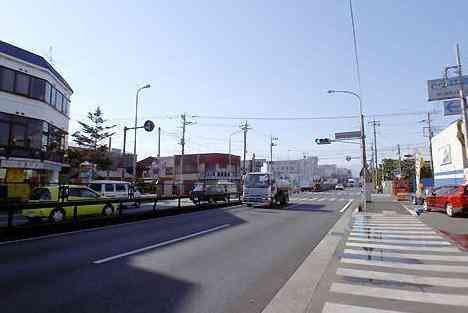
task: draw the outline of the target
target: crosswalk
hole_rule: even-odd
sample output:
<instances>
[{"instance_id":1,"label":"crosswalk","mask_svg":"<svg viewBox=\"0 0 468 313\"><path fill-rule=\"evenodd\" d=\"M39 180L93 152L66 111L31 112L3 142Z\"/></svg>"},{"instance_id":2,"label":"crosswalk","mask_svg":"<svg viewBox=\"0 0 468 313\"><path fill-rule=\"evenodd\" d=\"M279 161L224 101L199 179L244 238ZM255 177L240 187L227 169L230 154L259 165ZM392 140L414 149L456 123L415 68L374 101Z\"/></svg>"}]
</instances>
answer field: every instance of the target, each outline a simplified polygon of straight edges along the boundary
<instances>
[{"instance_id":1,"label":"crosswalk","mask_svg":"<svg viewBox=\"0 0 468 313\"><path fill-rule=\"evenodd\" d=\"M322 313L400 313L425 312L468 312L468 254L460 250L416 217L396 214L391 215L381 214L356 214L353 218L351 229L341 255L335 277L330 284L328 296L323 306Z\"/></svg>"},{"instance_id":2,"label":"crosswalk","mask_svg":"<svg viewBox=\"0 0 468 313\"><path fill-rule=\"evenodd\" d=\"M297 202L322 202L326 201L330 202L341 201L350 201L348 200L353 199L355 198L347 197L292 197L291 200Z\"/></svg>"}]
</instances>

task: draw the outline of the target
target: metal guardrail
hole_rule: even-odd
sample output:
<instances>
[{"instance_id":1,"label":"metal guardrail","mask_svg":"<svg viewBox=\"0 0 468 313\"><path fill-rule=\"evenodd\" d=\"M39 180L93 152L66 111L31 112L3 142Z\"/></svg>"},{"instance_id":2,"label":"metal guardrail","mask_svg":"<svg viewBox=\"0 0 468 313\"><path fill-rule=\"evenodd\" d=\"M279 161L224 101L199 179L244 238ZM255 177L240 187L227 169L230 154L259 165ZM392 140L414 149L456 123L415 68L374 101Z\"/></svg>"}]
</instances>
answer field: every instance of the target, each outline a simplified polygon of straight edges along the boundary
<instances>
[{"instance_id":1,"label":"metal guardrail","mask_svg":"<svg viewBox=\"0 0 468 313\"><path fill-rule=\"evenodd\" d=\"M7 227L12 229L13 225L14 214L23 210L34 209L61 209L65 207L73 207L73 212L72 223L78 223L79 210L80 206L101 204L105 206L107 204L112 204L117 211L119 216L122 216L122 211L126 203L132 202L143 203L153 203L152 211L156 212L157 201L174 200L179 200L177 207L181 208L181 199L186 199L191 198L187 195L175 195L171 196L149 195L135 197L132 191L127 197L103 197L95 199L72 200L68 200L68 190L66 187L62 187L59 191L59 200L55 201L41 201L31 200L27 201L15 200L0 200L0 212L7 212L8 216L8 222ZM235 193L238 197L240 202L240 193ZM230 193L226 195L229 196L234 193Z\"/></svg>"}]
</instances>

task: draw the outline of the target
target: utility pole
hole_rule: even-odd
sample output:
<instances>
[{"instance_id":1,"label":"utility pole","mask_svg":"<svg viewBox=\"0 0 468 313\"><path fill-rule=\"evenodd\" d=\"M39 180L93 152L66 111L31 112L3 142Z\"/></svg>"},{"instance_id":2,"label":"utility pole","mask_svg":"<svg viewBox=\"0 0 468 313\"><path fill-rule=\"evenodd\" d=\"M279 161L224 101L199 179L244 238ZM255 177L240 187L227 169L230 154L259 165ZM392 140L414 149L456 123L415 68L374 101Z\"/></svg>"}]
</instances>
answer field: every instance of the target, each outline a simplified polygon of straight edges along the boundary
<instances>
[{"instance_id":1,"label":"utility pole","mask_svg":"<svg viewBox=\"0 0 468 313\"><path fill-rule=\"evenodd\" d=\"M373 126L373 146L374 150L373 154L374 164L374 177L375 181L374 183L374 187L377 187L378 173L378 163L377 144L377 139L376 128L377 126L381 126L381 121L376 121L375 119L372 121L368 123Z\"/></svg>"},{"instance_id":2,"label":"utility pole","mask_svg":"<svg viewBox=\"0 0 468 313\"><path fill-rule=\"evenodd\" d=\"M464 93L464 79L462 71L462 67L460 53L459 44L457 44L456 47L456 53L457 63L459 82L459 91L460 103L462 111L462 115L464 127L464 133L465 149L467 150L467 154L465 155L468 155L468 126L467 124L468 118L466 106L466 99Z\"/></svg>"},{"instance_id":3,"label":"utility pole","mask_svg":"<svg viewBox=\"0 0 468 313\"><path fill-rule=\"evenodd\" d=\"M278 145L277 144L276 141L278 141L278 138L276 137L270 136L270 162L272 166L273 162L272 164L273 160L273 147Z\"/></svg>"},{"instance_id":4,"label":"utility pole","mask_svg":"<svg viewBox=\"0 0 468 313\"><path fill-rule=\"evenodd\" d=\"M247 173L246 172L246 161L247 143L247 133L250 128L250 127L247 121L244 122L244 123L240 125L240 127L243 131L244 135L244 145L243 158L244 156L243 163L243 174Z\"/></svg>"},{"instance_id":5,"label":"utility pole","mask_svg":"<svg viewBox=\"0 0 468 313\"><path fill-rule=\"evenodd\" d=\"M402 176L401 160L401 155L400 144L397 145L397 149L399 164L399 168L400 176Z\"/></svg>"},{"instance_id":6,"label":"utility pole","mask_svg":"<svg viewBox=\"0 0 468 313\"><path fill-rule=\"evenodd\" d=\"M112 134L110 137L109 135L108 150L109 156L111 152L112 136ZM109 178L110 172L108 168L107 173L107 178Z\"/></svg>"},{"instance_id":7,"label":"utility pole","mask_svg":"<svg viewBox=\"0 0 468 313\"><path fill-rule=\"evenodd\" d=\"M424 132L424 129L428 129L429 149L430 159L431 175L433 179L434 177L433 161L432 150L432 142L433 132L432 127L431 112L428 112L427 115L427 119L420 121L428 124L423 129Z\"/></svg>"},{"instance_id":8,"label":"utility pole","mask_svg":"<svg viewBox=\"0 0 468 313\"><path fill-rule=\"evenodd\" d=\"M185 142L186 126L189 126L194 124L195 123L191 121L187 121L187 117L185 113L181 115L182 123L182 137L180 141L181 147L180 169L180 184L179 195L184 191L183 188L183 161L185 150ZM180 196L179 198L179 208L180 206Z\"/></svg>"},{"instance_id":9,"label":"utility pole","mask_svg":"<svg viewBox=\"0 0 468 313\"><path fill-rule=\"evenodd\" d=\"M126 137L128 129L125 125L124 127L124 131L123 144L123 163L122 174L121 179L124 180L125 178L125 174L127 166L126 151Z\"/></svg>"},{"instance_id":10,"label":"utility pole","mask_svg":"<svg viewBox=\"0 0 468 313\"><path fill-rule=\"evenodd\" d=\"M161 127L158 127L158 149L157 156L159 159L160 155L161 141Z\"/></svg>"}]
</instances>

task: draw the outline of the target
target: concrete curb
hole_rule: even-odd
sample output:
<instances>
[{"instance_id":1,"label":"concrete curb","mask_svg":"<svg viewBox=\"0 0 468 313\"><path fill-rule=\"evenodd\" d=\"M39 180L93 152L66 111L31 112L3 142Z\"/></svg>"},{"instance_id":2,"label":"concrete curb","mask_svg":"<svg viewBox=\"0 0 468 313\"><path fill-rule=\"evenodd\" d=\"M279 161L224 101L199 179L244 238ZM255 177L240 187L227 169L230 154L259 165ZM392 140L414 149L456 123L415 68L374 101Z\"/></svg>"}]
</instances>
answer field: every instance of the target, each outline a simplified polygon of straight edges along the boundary
<instances>
[{"instance_id":1,"label":"concrete curb","mask_svg":"<svg viewBox=\"0 0 468 313\"><path fill-rule=\"evenodd\" d=\"M309 255L281 289L277 293L261 313L305 313L314 294L316 288L333 257L334 254L340 242L344 237L348 222L352 216L353 210L347 210L325 236Z\"/></svg>"}]
</instances>

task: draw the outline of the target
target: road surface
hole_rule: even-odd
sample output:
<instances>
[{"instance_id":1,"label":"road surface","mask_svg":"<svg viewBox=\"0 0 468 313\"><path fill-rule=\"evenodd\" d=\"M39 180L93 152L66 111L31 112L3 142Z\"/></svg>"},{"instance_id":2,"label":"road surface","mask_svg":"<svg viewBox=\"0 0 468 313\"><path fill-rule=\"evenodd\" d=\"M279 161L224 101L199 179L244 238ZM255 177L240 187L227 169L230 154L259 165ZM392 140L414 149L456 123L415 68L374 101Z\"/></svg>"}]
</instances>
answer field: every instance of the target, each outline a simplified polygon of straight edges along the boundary
<instances>
[{"instance_id":1,"label":"road surface","mask_svg":"<svg viewBox=\"0 0 468 313\"><path fill-rule=\"evenodd\" d=\"M288 208L276 209L253 208L240 205L105 227L94 231L82 231L50 238L0 244L0 283L2 312L183 312L197 313L218 312L259 312L263 309L342 214L340 210L353 198L359 197L355 191L333 191L324 193L303 193L294 196Z\"/></svg>"}]
</instances>

